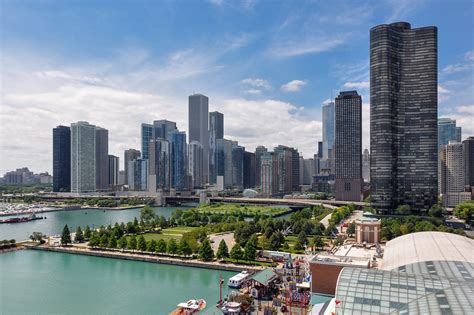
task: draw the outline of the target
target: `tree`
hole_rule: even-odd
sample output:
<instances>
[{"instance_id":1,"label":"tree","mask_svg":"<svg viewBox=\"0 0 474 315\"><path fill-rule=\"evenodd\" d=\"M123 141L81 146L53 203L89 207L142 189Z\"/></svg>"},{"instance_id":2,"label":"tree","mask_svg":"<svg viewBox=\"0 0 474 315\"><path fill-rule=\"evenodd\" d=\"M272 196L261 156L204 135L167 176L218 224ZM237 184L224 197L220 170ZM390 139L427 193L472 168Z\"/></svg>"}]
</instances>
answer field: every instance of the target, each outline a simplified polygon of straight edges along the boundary
<instances>
[{"instance_id":1,"label":"tree","mask_svg":"<svg viewBox=\"0 0 474 315\"><path fill-rule=\"evenodd\" d=\"M408 225L409 224L403 224L401 225L400 226L400 231L402 235L405 235L410 233L410 229Z\"/></svg>"},{"instance_id":2,"label":"tree","mask_svg":"<svg viewBox=\"0 0 474 315\"><path fill-rule=\"evenodd\" d=\"M212 249L211 244L208 238L206 238L202 243L199 249L198 254L199 259L206 261L212 260L214 257L214 253Z\"/></svg>"},{"instance_id":3,"label":"tree","mask_svg":"<svg viewBox=\"0 0 474 315\"><path fill-rule=\"evenodd\" d=\"M40 232L33 232L31 236L30 234L30 239L33 241L37 241L41 243L45 241L43 239L45 236Z\"/></svg>"},{"instance_id":4,"label":"tree","mask_svg":"<svg viewBox=\"0 0 474 315\"><path fill-rule=\"evenodd\" d=\"M409 205L400 205L396 208L395 213L398 215L409 215L411 210Z\"/></svg>"},{"instance_id":5,"label":"tree","mask_svg":"<svg viewBox=\"0 0 474 315\"><path fill-rule=\"evenodd\" d=\"M136 250L137 248L137 240L135 236L132 236L129 240L128 244L128 248L131 250Z\"/></svg>"},{"instance_id":6,"label":"tree","mask_svg":"<svg viewBox=\"0 0 474 315\"><path fill-rule=\"evenodd\" d=\"M150 240L152 241L148 242L147 247L147 251L150 252L155 252L156 250L157 245L157 241L155 240Z\"/></svg>"},{"instance_id":7,"label":"tree","mask_svg":"<svg viewBox=\"0 0 474 315\"><path fill-rule=\"evenodd\" d=\"M140 211L140 219L144 221L146 223L148 223L154 219L156 215L155 214L153 210L150 206L144 206Z\"/></svg>"},{"instance_id":8,"label":"tree","mask_svg":"<svg viewBox=\"0 0 474 315\"><path fill-rule=\"evenodd\" d=\"M350 238L355 232L355 230L356 226L355 221L352 221L348 226L347 231L346 231Z\"/></svg>"},{"instance_id":9,"label":"tree","mask_svg":"<svg viewBox=\"0 0 474 315\"><path fill-rule=\"evenodd\" d=\"M63 229L61 237L61 245L63 246L71 243L71 240L70 231L67 224L66 224Z\"/></svg>"},{"instance_id":10,"label":"tree","mask_svg":"<svg viewBox=\"0 0 474 315\"><path fill-rule=\"evenodd\" d=\"M103 248L104 248L108 247L109 243L109 239L106 234L103 234L100 238L100 242L99 246Z\"/></svg>"},{"instance_id":11,"label":"tree","mask_svg":"<svg viewBox=\"0 0 474 315\"><path fill-rule=\"evenodd\" d=\"M146 241L143 235L140 235L138 239L138 243L137 246L138 250L142 251L146 251L147 245L146 246Z\"/></svg>"},{"instance_id":12,"label":"tree","mask_svg":"<svg viewBox=\"0 0 474 315\"><path fill-rule=\"evenodd\" d=\"M113 235L112 233L112 235L109 239L108 247L111 248L117 248L117 240L114 233Z\"/></svg>"},{"instance_id":13,"label":"tree","mask_svg":"<svg viewBox=\"0 0 474 315\"><path fill-rule=\"evenodd\" d=\"M281 246L281 239L278 234L280 232L275 232L270 236L269 243L269 248L272 250L278 250Z\"/></svg>"},{"instance_id":14,"label":"tree","mask_svg":"<svg viewBox=\"0 0 474 315\"><path fill-rule=\"evenodd\" d=\"M429 209L428 214L429 216L434 217L442 217L444 212L445 212L445 209L440 206L436 204Z\"/></svg>"},{"instance_id":15,"label":"tree","mask_svg":"<svg viewBox=\"0 0 474 315\"><path fill-rule=\"evenodd\" d=\"M298 235L298 236L297 240L294 246L294 249L298 250L302 250L304 249L306 244L307 244L307 237L305 232L303 231L301 231Z\"/></svg>"},{"instance_id":16,"label":"tree","mask_svg":"<svg viewBox=\"0 0 474 315\"><path fill-rule=\"evenodd\" d=\"M227 246L226 242L222 239L219 244L218 251L217 249L216 257L221 260L227 258L229 258L228 246Z\"/></svg>"},{"instance_id":17,"label":"tree","mask_svg":"<svg viewBox=\"0 0 474 315\"><path fill-rule=\"evenodd\" d=\"M127 241L126 237L122 236L118 241L118 248L122 249L126 249L128 244L127 245Z\"/></svg>"},{"instance_id":18,"label":"tree","mask_svg":"<svg viewBox=\"0 0 474 315\"><path fill-rule=\"evenodd\" d=\"M163 239L159 239L157 243L156 252L161 253L166 253L167 249L167 245L165 240Z\"/></svg>"},{"instance_id":19,"label":"tree","mask_svg":"<svg viewBox=\"0 0 474 315\"><path fill-rule=\"evenodd\" d=\"M248 242L246 244L244 248L244 259L247 260L252 261L250 260L255 260L257 249L257 235L255 234L253 234L250 238Z\"/></svg>"},{"instance_id":20,"label":"tree","mask_svg":"<svg viewBox=\"0 0 474 315\"><path fill-rule=\"evenodd\" d=\"M178 247L178 253L181 255L188 256L192 254L192 250L189 244L183 236L180 241Z\"/></svg>"},{"instance_id":21,"label":"tree","mask_svg":"<svg viewBox=\"0 0 474 315\"><path fill-rule=\"evenodd\" d=\"M84 241L84 236L82 230L80 226L78 226L76 231L75 238L74 240L79 243L85 242Z\"/></svg>"},{"instance_id":22,"label":"tree","mask_svg":"<svg viewBox=\"0 0 474 315\"><path fill-rule=\"evenodd\" d=\"M335 246L339 246L343 245L344 240L343 239L341 235L338 235L335 240L334 243Z\"/></svg>"},{"instance_id":23,"label":"tree","mask_svg":"<svg viewBox=\"0 0 474 315\"><path fill-rule=\"evenodd\" d=\"M315 235L314 242L314 246L317 250L319 247L319 249L324 247L325 243L322 238L321 236L317 235L316 237Z\"/></svg>"},{"instance_id":24,"label":"tree","mask_svg":"<svg viewBox=\"0 0 474 315\"><path fill-rule=\"evenodd\" d=\"M243 252L241 247L237 242L232 248L230 252L230 257L235 260L242 260L243 258Z\"/></svg>"},{"instance_id":25,"label":"tree","mask_svg":"<svg viewBox=\"0 0 474 315\"><path fill-rule=\"evenodd\" d=\"M171 238L168 242L167 248L167 252L171 254L176 254L177 252L177 244L175 239L173 238Z\"/></svg>"},{"instance_id":26,"label":"tree","mask_svg":"<svg viewBox=\"0 0 474 315\"><path fill-rule=\"evenodd\" d=\"M96 232L95 232L91 235L88 246L89 245L91 247L98 247L100 244L100 238L98 233Z\"/></svg>"},{"instance_id":27,"label":"tree","mask_svg":"<svg viewBox=\"0 0 474 315\"><path fill-rule=\"evenodd\" d=\"M466 221L466 223L470 224L473 219L474 213L474 201L470 200L472 201L465 201L461 203L460 203L455 207L453 212L455 216Z\"/></svg>"},{"instance_id":28,"label":"tree","mask_svg":"<svg viewBox=\"0 0 474 315\"><path fill-rule=\"evenodd\" d=\"M90 225L86 225L84 233L84 238L85 240L89 240L91 237L91 230L89 226Z\"/></svg>"}]
</instances>

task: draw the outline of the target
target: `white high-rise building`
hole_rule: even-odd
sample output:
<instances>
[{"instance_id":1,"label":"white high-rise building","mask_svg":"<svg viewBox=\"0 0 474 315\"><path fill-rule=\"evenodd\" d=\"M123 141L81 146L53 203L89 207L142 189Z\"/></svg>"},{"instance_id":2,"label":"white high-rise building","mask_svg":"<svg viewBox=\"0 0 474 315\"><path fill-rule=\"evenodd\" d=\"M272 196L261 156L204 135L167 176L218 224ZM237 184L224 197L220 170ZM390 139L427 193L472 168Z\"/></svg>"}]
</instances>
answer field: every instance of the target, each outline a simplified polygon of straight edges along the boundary
<instances>
[{"instance_id":1,"label":"white high-rise building","mask_svg":"<svg viewBox=\"0 0 474 315\"><path fill-rule=\"evenodd\" d=\"M441 168L440 166L441 174L441 191L443 199L443 205L446 207L453 207L465 200L470 200L471 194L470 192L464 192L464 165L463 146L461 142L449 141L448 145L442 145L440 154Z\"/></svg>"},{"instance_id":2,"label":"white high-rise building","mask_svg":"<svg viewBox=\"0 0 474 315\"><path fill-rule=\"evenodd\" d=\"M71 124L71 192L79 193L88 192L94 192L96 189L96 126L90 124L84 121L79 121L79 122Z\"/></svg>"}]
</instances>

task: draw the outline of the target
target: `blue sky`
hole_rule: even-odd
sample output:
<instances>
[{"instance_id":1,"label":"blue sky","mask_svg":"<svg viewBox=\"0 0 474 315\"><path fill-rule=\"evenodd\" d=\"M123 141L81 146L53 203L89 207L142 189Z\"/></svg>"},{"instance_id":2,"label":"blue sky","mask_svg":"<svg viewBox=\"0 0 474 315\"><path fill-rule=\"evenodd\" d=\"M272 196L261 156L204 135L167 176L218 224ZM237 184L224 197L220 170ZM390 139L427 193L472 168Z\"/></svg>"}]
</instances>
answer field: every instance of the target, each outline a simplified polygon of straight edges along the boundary
<instances>
[{"instance_id":1,"label":"blue sky","mask_svg":"<svg viewBox=\"0 0 474 315\"><path fill-rule=\"evenodd\" d=\"M51 169L51 129L56 125L85 120L109 129L110 153L122 157L124 148L139 147L139 124L157 119L177 120L179 129L187 131L187 96L194 91L210 96L210 109L224 112L226 137L236 140L250 150L261 144L271 147L280 144L297 146L307 159L315 153L317 141L321 139L321 104L345 89L357 89L364 99L364 147L369 147L369 100L368 81L369 29L375 25L404 20L416 27L435 25L439 29L439 114L457 119L467 137L474 134L474 9L472 1L465 0L440 1L258 1L254 0L238 1L215 0L209 1L13 1L1 0L0 5L1 84L0 137L0 156L0 173L19 167L28 166L37 172Z\"/></svg>"}]
</instances>

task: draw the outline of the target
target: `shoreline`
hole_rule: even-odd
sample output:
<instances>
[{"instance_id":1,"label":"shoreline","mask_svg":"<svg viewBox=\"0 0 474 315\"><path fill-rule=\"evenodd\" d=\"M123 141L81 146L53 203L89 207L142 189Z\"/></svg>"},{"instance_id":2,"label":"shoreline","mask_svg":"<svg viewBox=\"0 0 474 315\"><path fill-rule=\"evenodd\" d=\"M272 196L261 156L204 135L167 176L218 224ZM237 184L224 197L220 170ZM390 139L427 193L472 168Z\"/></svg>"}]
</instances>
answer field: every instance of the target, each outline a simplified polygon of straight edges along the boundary
<instances>
[{"instance_id":1,"label":"shoreline","mask_svg":"<svg viewBox=\"0 0 474 315\"><path fill-rule=\"evenodd\" d=\"M172 265L208 269L231 271L240 272L244 270L252 270L257 271L263 269L260 267L243 265L225 264L210 262L206 262L193 259L186 260L170 257L155 256L140 254L135 254L97 250L83 249L75 247L51 247L41 246L29 247L28 245L27 249L40 250L46 251L80 255L92 256L106 258L128 260L155 263L167 264Z\"/></svg>"},{"instance_id":2,"label":"shoreline","mask_svg":"<svg viewBox=\"0 0 474 315\"><path fill-rule=\"evenodd\" d=\"M139 206L137 206L117 207L113 208L103 207L105 208L93 207L86 206L79 208L70 209L62 208L55 208L46 210L36 211L34 210L20 211L9 213L0 213L0 217L6 216L10 216L27 215L34 213L44 213L62 211L66 211L87 210L95 210L116 211L138 209L139 209L144 206L137 205Z\"/></svg>"}]
</instances>

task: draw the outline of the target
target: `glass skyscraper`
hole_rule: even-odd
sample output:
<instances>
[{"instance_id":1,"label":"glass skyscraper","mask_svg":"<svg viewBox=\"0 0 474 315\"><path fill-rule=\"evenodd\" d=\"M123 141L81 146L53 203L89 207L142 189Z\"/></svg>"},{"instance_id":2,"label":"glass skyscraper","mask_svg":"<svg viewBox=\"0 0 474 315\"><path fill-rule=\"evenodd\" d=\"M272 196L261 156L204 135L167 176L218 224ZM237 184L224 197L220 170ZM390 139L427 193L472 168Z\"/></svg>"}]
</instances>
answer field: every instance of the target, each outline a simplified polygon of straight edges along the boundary
<instances>
[{"instance_id":1,"label":"glass skyscraper","mask_svg":"<svg viewBox=\"0 0 474 315\"><path fill-rule=\"evenodd\" d=\"M171 145L171 187L177 190L182 190L186 188L187 162L187 151L186 132L181 132L175 131L170 133Z\"/></svg>"},{"instance_id":2,"label":"glass skyscraper","mask_svg":"<svg viewBox=\"0 0 474 315\"><path fill-rule=\"evenodd\" d=\"M141 126L141 145L142 151L141 149L143 159L148 159L149 157L149 145L150 141L153 137L153 125L144 123L142 123Z\"/></svg>"},{"instance_id":3,"label":"glass skyscraper","mask_svg":"<svg viewBox=\"0 0 474 315\"><path fill-rule=\"evenodd\" d=\"M216 184L217 177L216 154L216 141L219 139L223 139L224 133L224 115L216 111L209 113L209 180L210 184Z\"/></svg>"},{"instance_id":4,"label":"glass skyscraper","mask_svg":"<svg viewBox=\"0 0 474 315\"><path fill-rule=\"evenodd\" d=\"M194 94L189 96L188 113L189 142L190 143L194 141L198 142L202 145L203 151L203 161L202 166L203 182L208 182L209 170L209 127L208 123L209 117L209 99L205 95L199 94Z\"/></svg>"},{"instance_id":5,"label":"glass skyscraper","mask_svg":"<svg viewBox=\"0 0 474 315\"><path fill-rule=\"evenodd\" d=\"M425 27L412 29L409 23L400 22L380 25L372 28L370 32L370 99L371 111L370 117L371 125L371 204L375 209L384 213L390 213L401 205L408 205L412 211L428 210L432 205L437 203L438 191L437 94L437 27Z\"/></svg>"},{"instance_id":6,"label":"glass skyscraper","mask_svg":"<svg viewBox=\"0 0 474 315\"><path fill-rule=\"evenodd\" d=\"M323 117L322 123L323 127L323 154L322 158L326 160L333 158L333 150L335 138L335 106L334 102L330 102L323 105L322 111Z\"/></svg>"},{"instance_id":7,"label":"glass skyscraper","mask_svg":"<svg viewBox=\"0 0 474 315\"><path fill-rule=\"evenodd\" d=\"M87 122L82 121L71 124L71 192L79 193L86 192L94 192L96 188L96 126L90 124Z\"/></svg>"},{"instance_id":8,"label":"glass skyscraper","mask_svg":"<svg viewBox=\"0 0 474 315\"><path fill-rule=\"evenodd\" d=\"M449 141L461 142L462 140L461 127L456 127L456 120L449 118L438 118L438 150L440 150L442 145L445 145L449 143Z\"/></svg>"},{"instance_id":9,"label":"glass skyscraper","mask_svg":"<svg viewBox=\"0 0 474 315\"><path fill-rule=\"evenodd\" d=\"M64 126L59 126L53 129L53 192L69 192L71 189L71 132L70 127Z\"/></svg>"}]
</instances>

